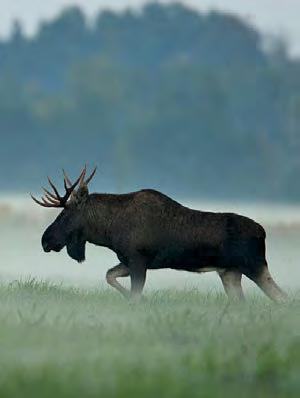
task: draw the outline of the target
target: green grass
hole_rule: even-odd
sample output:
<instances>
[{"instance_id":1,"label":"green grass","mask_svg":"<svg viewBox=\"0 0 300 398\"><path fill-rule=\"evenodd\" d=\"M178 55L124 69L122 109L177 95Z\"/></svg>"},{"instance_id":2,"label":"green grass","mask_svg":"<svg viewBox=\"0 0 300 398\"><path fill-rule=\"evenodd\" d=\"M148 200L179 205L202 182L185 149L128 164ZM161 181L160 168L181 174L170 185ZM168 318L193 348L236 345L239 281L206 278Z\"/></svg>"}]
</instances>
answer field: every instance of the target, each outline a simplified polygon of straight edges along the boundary
<instances>
[{"instance_id":1,"label":"green grass","mask_svg":"<svg viewBox=\"0 0 300 398\"><path fill-rule=\"evenodd\" d=\"M228 304L223 294L204 294L195 290L185 291L165 291L146 294L141 303L133 305L125 301L115 292L108 290L98 290L86 291L60 287L32 281L0 286L0 397L7 397L57 397L152 397L256 397L300 397L300 292L294 294L287 304L275 305L263 297L250 296L246 304Z\"/></svg>"}]
</instances>

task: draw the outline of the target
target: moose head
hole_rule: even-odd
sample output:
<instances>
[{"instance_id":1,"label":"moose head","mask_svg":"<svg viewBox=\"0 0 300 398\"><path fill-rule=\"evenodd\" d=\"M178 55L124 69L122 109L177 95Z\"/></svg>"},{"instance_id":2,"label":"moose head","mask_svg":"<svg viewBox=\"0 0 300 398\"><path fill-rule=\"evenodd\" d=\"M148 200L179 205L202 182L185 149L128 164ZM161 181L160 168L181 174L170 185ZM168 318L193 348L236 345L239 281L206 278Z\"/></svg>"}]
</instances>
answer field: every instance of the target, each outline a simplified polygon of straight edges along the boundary
<instances>
[{"instance_id":1,"label":"moose head","mask_svg":"<svg viewBox=\"0 0 300 398\"><path fill-rule=\"evenodd\" d=\"M86 179L86 165L74 183L71 182L63 169L65 194L64 196L60 196L56 187L48 176L48 181L53 191L53 193L43 187L45 195L39 200L31 195L32 199L38 204L44 207L51 208L64 208L52 224L47 228L42 237L42 246L45 252L53 251L58 252L62 250L65 246L70 257L79 262L85 261L85 248L86 240L85 231L86 205L89 195L88 188L88 184L96 173L96 167L93 171L90 176Z\"/></svg>"}]
</instances>

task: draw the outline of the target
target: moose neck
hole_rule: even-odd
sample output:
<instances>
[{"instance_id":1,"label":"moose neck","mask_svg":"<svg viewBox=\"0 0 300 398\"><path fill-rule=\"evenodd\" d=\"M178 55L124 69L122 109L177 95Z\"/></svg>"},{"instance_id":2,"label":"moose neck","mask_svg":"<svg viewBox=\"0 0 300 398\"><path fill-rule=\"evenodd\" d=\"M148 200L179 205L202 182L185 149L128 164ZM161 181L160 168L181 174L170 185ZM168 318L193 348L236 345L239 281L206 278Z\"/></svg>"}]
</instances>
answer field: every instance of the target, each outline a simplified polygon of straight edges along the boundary
<instances>
[{"instance_id":1,"label":"moose neck","mask_svg":"<svg viewBox=\"0 0 300 398\"><path fill-rule=\"evenodd\" d=\"M101 194L91 194L86 204L86 240L91 243L113 249L113 240L114 234L113 229L116 220L124 208L126 200L122 200L123 195Z\"/></svg>"}]
</instances>

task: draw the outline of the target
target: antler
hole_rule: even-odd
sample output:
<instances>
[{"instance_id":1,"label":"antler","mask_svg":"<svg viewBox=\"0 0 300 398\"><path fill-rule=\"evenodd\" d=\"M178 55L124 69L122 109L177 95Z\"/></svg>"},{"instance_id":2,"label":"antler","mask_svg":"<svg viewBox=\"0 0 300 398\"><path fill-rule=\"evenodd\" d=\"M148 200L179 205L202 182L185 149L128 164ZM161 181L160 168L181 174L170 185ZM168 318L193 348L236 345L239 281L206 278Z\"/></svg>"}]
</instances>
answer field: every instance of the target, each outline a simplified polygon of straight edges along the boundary
<instances>
[{"instance_id":1,"label":"antler","mask_svg":"<svg viewBox=\"0 0 300 398\"><path fill-rule=\"evenodd\" d=\"M60 196L57 189L48 176L48 181L54 193L51 192L45 188L43 188L45 194L40 200L36 199L31 193L30 195L35 202L40 205L44 207L53 207L60 208L65 206L72 193L77 185L79 184L80 187L85 184L87 185L91 180L95 174L97 166L93 171L89 177L85 181L86 169L86 164L76 181L72 184L71 180L68 177L65 171L63 169L64 181L64 185L66 193L63 197Z\"/></svg>"}]
</instances>

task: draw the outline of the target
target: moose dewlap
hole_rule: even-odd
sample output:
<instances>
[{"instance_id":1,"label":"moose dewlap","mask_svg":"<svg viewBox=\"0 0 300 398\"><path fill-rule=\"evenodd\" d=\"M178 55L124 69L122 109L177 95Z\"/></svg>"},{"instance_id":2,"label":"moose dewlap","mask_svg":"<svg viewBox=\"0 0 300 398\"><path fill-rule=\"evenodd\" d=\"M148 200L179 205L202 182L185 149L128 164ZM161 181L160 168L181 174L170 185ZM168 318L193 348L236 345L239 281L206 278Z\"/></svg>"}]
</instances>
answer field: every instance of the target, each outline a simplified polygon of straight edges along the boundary
<instances>
[{"instance_id":1,"label":"moose dewlap","mask_svg":"<svg viewBox=\"0 0 300 398\"><path fill-rule=\"evenodd\" d=\"M262 226L249 218L232 213L215 213L189 209L160 192L150 189L124 194L89 194L88 184L95 174L96 170L86 179L86 166L73 184L64 171L65 196L60 196L54 184L48 179L53 192L44 189L45 195L40 201L32 196L35 202L44 207L59 207L63 209L57 218L45 231L42 238L43 251L61 251L65 246L70 257L80 262L84 261L86 242L109 248L115 252L120 263L107 272L106 281L125 296L139 296L143 289L148 269L168 268L198 273L210 271L215 271L219 274L226 292L230 298L244 298L241 283L242 274L248 276L271 298L275 300L282 299L286 296L276 284L269 273L265 253L265 232ZM127 290L116 279L127 276L131 277L131 291Z\"/></svg>"}]
</instances>

